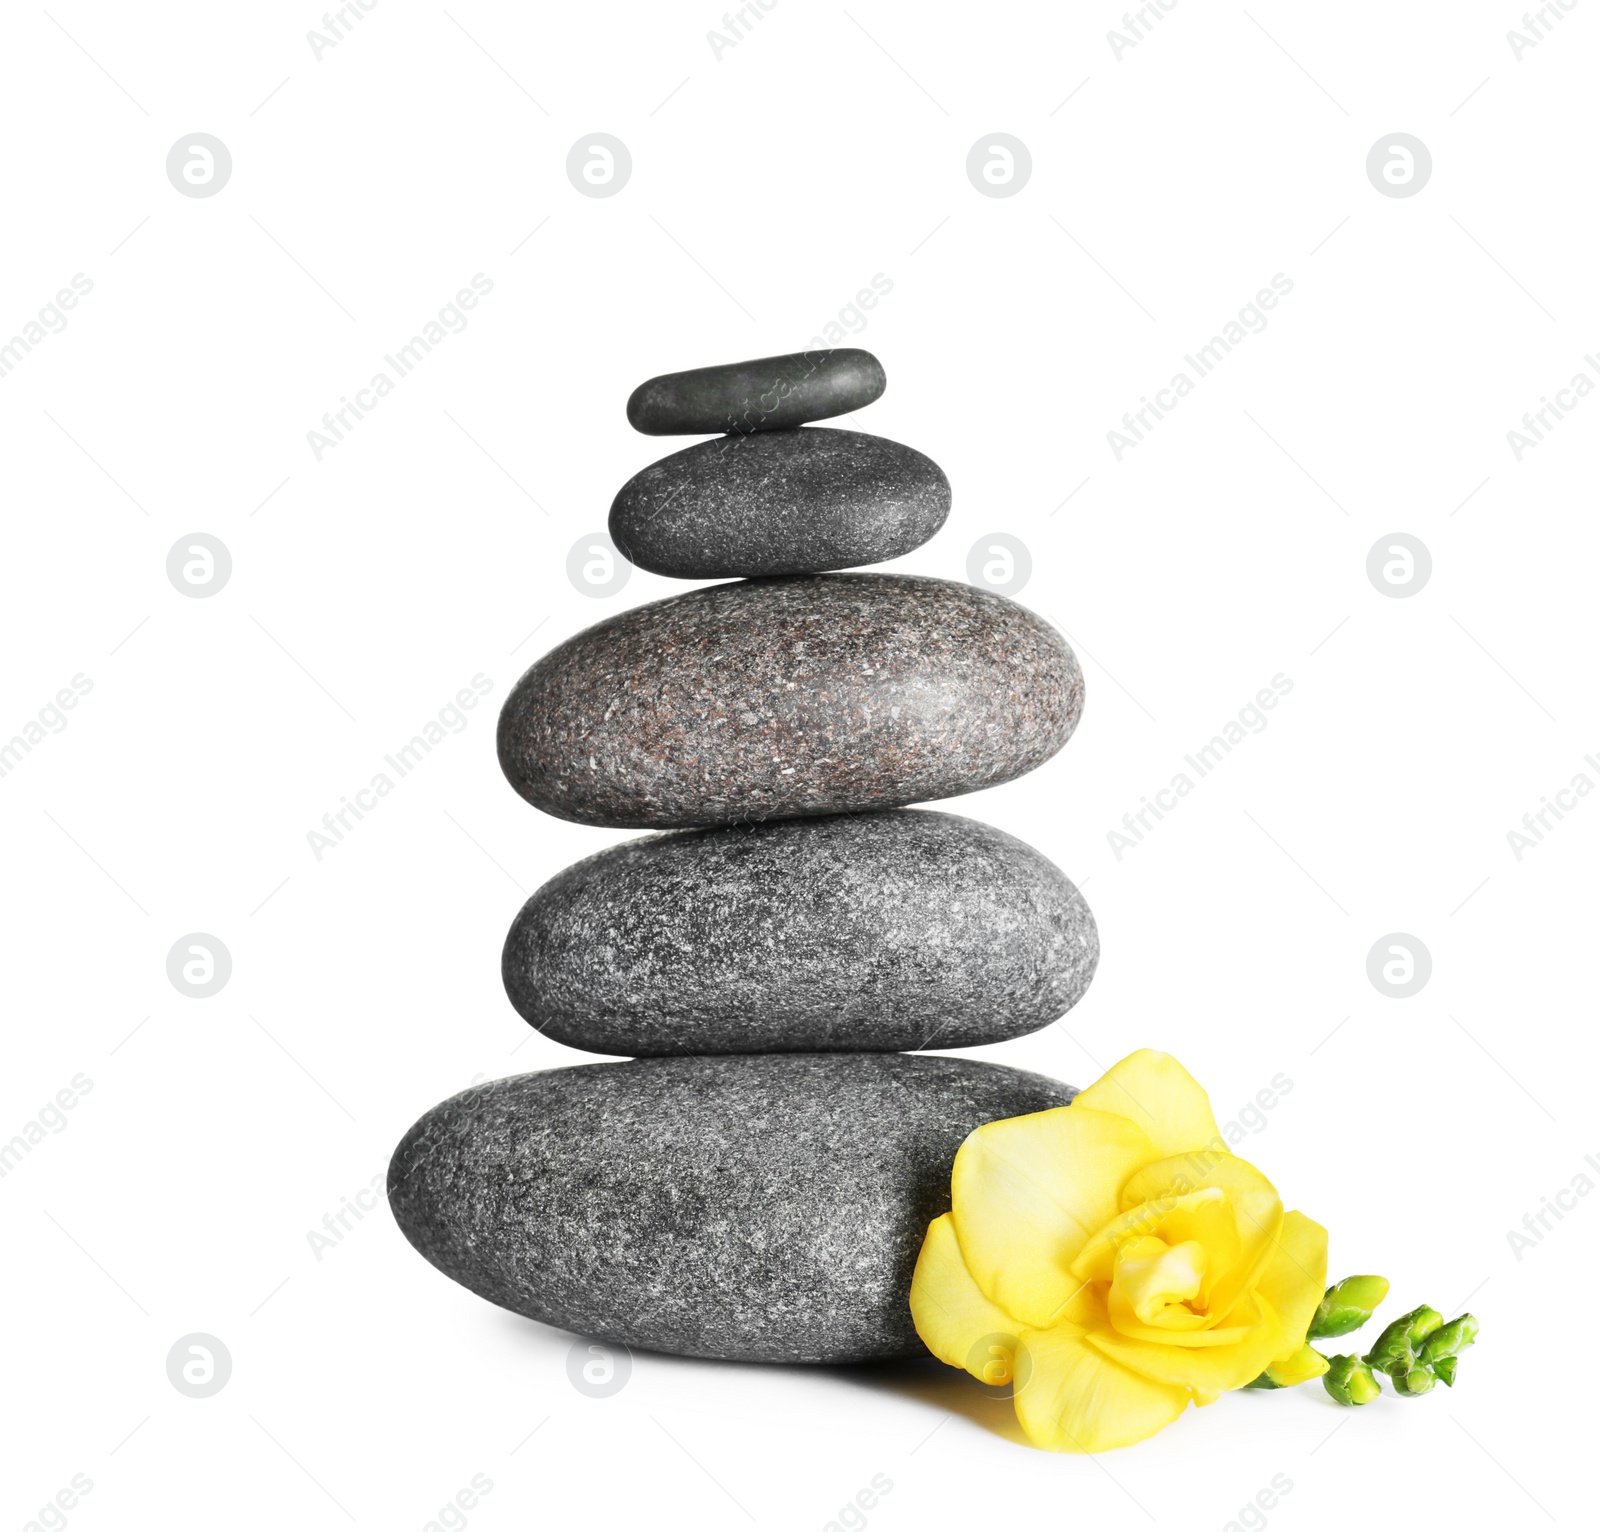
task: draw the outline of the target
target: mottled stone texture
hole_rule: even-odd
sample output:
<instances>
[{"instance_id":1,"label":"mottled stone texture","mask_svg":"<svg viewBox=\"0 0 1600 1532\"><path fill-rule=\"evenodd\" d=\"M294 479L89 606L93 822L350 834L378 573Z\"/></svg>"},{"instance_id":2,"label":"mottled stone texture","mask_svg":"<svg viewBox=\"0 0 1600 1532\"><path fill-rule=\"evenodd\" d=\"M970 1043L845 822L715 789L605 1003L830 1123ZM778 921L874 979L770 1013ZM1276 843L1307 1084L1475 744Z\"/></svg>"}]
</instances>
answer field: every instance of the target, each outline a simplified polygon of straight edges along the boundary
<instances>
[{"instance_id":1,"label":"mottled stone texture","mask_svg":"<svg viewBox=\"0 0 1600 1532\"><path fill-rule=\"evenodd\" d=\"M603 826L661 828L724 824L892 807L967 793L1013 779L1039 766L1067 743L1081 712L1084 679L1072 650L1050 624L1005 598L950 581L878 574L845 574L743 582L708 587L624 612L564 642L522 676L502 709L497 737L501 767L519 794L556 817Z\"/></svg>"},{"instance_id":2,"label":"mottled stone texture","mask_svg":"<svg viewBox=\"0 0 1600 1532\"><path fill-rule=\"evenodd\" d=\"M534 893L511 928L502 957L505 987L518 1012L545 1035L573 1047L620 1056L952 1048L998 1042L1038 1029L1068 1011L1088 986L1098 957L1098 932L1082 896L1050 861L1014 837L969 819L930 811L893 810L652 837L608 849L565 870Z\"/></svg>"},{"instance_id":3,"label":"mottled stone texture","mask_svg":"<svg viewBox=\"0 0 1600 1532\"><path fill-rule=\"evenodd\" d=\"M746 434L762 430L787 428L857 410L879 398L887 385L884 370L877 358L862 349L840 348L701 368L653 377L636 389L627 403L628 422L638 431L653 435L717 433Z\"/></svg>"},{"instance_id":4,"label":"mottled stone texture","mask_svg":"<svg viewBox=\"0 0 1600 1532\"><path fill-rule=\"evenodd\" d=\"M918 451L888 439L851 431L815 427L706 441L657 461L633 477L618 494L610 511L609 532L616 547L635 564L654 573L684 578L785 575L841 569L898 558L922 545L942 527L951 506L951 486L938 466Z\"/></svg>"},{"instance_id":5,"label":"mottled stone texture","mask_svg":"<svg viewBox=\"0 0 1600 1532\"><path fill-rule=\"evenodd\" d=\"M975 1061L899 1054L802 1054L661 1059L590 1065L514 1077L478 1086L432 1109L404 1136L389 1167L389 1201L400 1229L429 1262L473 1292L515 1312L597 1339L690 1356L778 1362L847 1362L921 1355L908 1304L911 1275L928 1222L950 1208L950 1166L963 1137L985 1121L1066 1105L1076 1092L1041 1076Z\"/></svg>"}]
</instances>

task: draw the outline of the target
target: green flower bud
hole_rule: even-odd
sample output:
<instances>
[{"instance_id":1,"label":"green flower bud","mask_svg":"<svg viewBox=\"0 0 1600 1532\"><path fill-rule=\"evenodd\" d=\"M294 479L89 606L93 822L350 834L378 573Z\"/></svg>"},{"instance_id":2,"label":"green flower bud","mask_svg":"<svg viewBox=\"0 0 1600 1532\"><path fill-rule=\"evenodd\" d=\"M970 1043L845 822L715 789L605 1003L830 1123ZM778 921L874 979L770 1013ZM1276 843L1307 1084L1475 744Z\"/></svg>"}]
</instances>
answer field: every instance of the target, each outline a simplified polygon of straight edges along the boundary
<instances>
[{"instance_id":1,"label":"green flower bud","mask_svg":"<svg viewBox=\"0 0 1600 1532\"><path fill-rule=\"evenodd\" d=\"M1342 1355L1329 1358L1329 1370L1323 1376L1324 1389L1339 1404L1348 1406L1368 1404L1379 1397L1380 1389L1371 1369L1363 1359L1354 1355Z\"/></svg>"},{"instance_id":2,"label":"green flower bud","mask_svg":"<svg viewBox=\"0 0 1600 1532\"><path fill-rule=\"evenodd\" d=\"M1312 1320L1307 1333L1307 1340L1338 1337L1360 1329L1371 1317L1372 1313L1385 1299L1389 1290L1389 1282L1381 1276L1359 1275L1348 1277L1328 1288Z\"/></svg>"},{"instance_id":3,"label":"green flower bud","mask_svg":"<svg viewBox=\"0 0 1600 1532\"><path fill-rule=\"evenodd\" d=\"M1432 1365L1444 1360L1453 1360L1474 1343L1479 1331L1479 1323L1472 1314L1466 1313L1440 1327L1427 1337L1420 1354L1425 1363Z\"/></svg>"},{"instance_id":4,"label":"green flower bud","mask_svg":"<svg viewBox=\"0 0 1600 1532\"><path fill-rule=\"evenodd\" d=\"M1444 1322L1437 1311L1426 1305L1421 1305L1392 1322L1385 1328L1373 1350L1366 1354L1365 1360L1371 1368L1391 1373L1398 1367L1408 1367L1414 1362L1414 1353Z\"/></svg>"},{"instance_id":5,"label":"green flower bud","mask_svg":"<svg viewBox=\"0 0 1600 1532\"><path fill-rule=\"evenodd\" d=\"M1474 1315L1467 1313L1443 1325L1427 1338L1420 1352L1419 1361L1433 1372L1448 1387L1453 1387L1460 1353L1472 1345L1477 1337L1479 1325Z\"/></svg>"},{"instance_id":6,"label":"green flower bud","mask_svg":"<svg viewBox=\"0 0 1600 1532\"><path fill-rule=\"evenodd\" d=\"M1411 1311L1412 1323L1408 1331L1408 1338L1414 1348L1418 1347L1443 1326L1442 1316L1434 1309L1425 1304Z\"/></svg>"},{"instance_id":7,"label":"green flower bud","mask_svg":"<svg viewBox=\"0 0 1600 1532\"><path fill-rule=\"evenodd\" d=\"M1404 1397L1417 1397L1430 1391L1435 1382L1434 1373L1413 1358L1409 1363L1399 1364L1390 1370L1389 1377L1397 1395Z\"/></svg>"}]
</instances>

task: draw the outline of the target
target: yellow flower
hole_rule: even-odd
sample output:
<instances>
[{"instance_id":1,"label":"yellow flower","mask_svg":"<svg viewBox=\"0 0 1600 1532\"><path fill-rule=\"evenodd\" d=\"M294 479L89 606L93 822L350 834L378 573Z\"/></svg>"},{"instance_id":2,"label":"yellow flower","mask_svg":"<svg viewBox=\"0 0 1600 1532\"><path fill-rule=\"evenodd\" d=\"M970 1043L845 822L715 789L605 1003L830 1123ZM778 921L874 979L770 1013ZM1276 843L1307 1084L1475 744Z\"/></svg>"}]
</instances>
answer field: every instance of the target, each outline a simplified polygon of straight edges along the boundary
<instances>
[{"instance_id":1,"label":"yellow flower","mask_svg":"<svg viewBox=\"0 0 1600 1532\"><path fill-rule=\"evenodd\" d=\"M952 1211L930 1224L912 1282L911 1305L917 1331L934 1355L988 1383L1012 1382L1018 1421L1034 1444L1063 1452L1096 1452L1145 1439L1169 1424L1191 1403L1206 1405L1278 1363L1286 1376L1303 1370L1306 1332L1326 1286L1326 1230L1298 1212L1285 1212L1276 1189L1257 1169L1227 1151L1203 1090L1173 1057L1144 1049L1123 1060L1067 1107L986 1124L965 1139L952 1170Z\"/></svg>"}]
</instances>

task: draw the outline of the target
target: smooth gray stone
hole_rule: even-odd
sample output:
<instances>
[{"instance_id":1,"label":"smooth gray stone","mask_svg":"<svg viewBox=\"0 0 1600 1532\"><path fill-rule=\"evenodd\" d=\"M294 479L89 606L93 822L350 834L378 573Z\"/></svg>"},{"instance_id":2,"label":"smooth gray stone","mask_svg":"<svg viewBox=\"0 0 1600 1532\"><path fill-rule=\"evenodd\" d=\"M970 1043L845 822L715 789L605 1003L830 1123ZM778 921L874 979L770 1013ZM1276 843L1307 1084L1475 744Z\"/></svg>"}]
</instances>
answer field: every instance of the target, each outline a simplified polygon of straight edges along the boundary
<instances>
[{"instance_id":1,"label":"smooth gray stone","mask_svg":"<svg viewBox=\"0 0 1600 1532\"><path fill-rule=\"evenodd\" d=\"M955 1048L1003 1041L1038 1029L1065 1013L1087 989L1098 958L1098 935L1091 912L1078 891L1048 859L1011 835L969 819L931 811L893 810L650 837L610 848L569 867L538 890L520 911L504 946L502 973L509 998L527 1022L554 1040L593 1052L625 1056Z\"/></svg>"},{"instance_id":2,"label":"smooth gray stone","mask_svg":"<svg viewBox=\"0 0 1600 1532\"><path fill-rule=\"evenodd\" d=\"M1083 676L1069 645L1048 623L1004 597L951 581L885 574L842 574L718 584L624 612L560 644L518 680L500 714L497 743L502 770L519 793L544 811L571 821L626 828L708 826L894 807L976 791L1025 775L1060 750L1076 727L1083 700Z\"/></svg>"},{"instance_id":3,"label":"smooth gray stone","mask_svg":"<svg viewBox=\"0 0 1600 1532\"><path fill-rule=\"evenodd\" d=\"M911 1276L928 1223L950 1208L950 1169L961 1140L981 1123L1066 1105L1077 1092L1042 1076L975 1061L906 1054L800 1054L659 1059L589 1065L511 1077L475 1087L431 1109L403 1138L389 1166L388 1201L404 1235L434 1266L475 1293L517 1313L612 1343L697 1357L778 1362L848 1362L922 1355L908 1303Z\"/></svg>"},{"instance_id":4,"label":"smooth gray stone","mask_svg":"<svg viewBox=\"0 0 1600 1532\"><path fill-rule=\"evenodd\" d=\"M720 438L683 449L646 467L623 486L611 506L608 529L615 545L633 564L657 574L690 579L798 574L849 568L898 558L922 545L942 527L951 506L950 484L938 466L918 451L885 438L829 427Z\"/></svg>"},{"instance_id":5,"label":"smooth gray stone","mask_svg":"<svg viewBox=\"0 0 1600 1532\"><path fill-rule=\"evenodd\" d=\"M787 428L859 409L881 397L887 382L882 364L869 352L851 347L823 351L784 355L665 374L649 379L634 391L627 404L627 418L636 431L653 435L720 433L747 434L760 430Z\"/></svg>"}]
</instances>

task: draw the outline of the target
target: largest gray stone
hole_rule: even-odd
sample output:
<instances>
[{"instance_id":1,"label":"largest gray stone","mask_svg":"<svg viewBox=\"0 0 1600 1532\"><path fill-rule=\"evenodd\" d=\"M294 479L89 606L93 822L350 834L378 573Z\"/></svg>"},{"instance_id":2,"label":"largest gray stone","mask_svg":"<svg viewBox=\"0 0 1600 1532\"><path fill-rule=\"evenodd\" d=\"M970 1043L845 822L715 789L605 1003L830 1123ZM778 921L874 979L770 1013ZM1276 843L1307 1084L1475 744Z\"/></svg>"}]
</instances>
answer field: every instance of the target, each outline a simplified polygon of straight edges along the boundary
<instances>
[{"instance_id":1,"label":"largest gray stone","mask_svg":"<svg viewBox=\"0 0 1600 1532\"><path fill-rule=\"evenodd\" d=\"M1069 645L1048 623L1006 598L943 579L848 573L710 586L624 612L560 644L518 680L501 712L497 736L501 768L521 796L556 817L603 826L650 828L702 826L875 809L956 796L1011 780L1037 767L1062 748L1078 723L1083 697L1083 675Z\"/></svg>"},{"instance_id":2,"label":"largest gray stone","mask_svg":"<svg viewBox=\"0 0 1600 1532\"><path fill-rule=\"evenodd\" d=\"M1073 1088L1006 1067L928 1055L834 1054L660 1059L582 1066L503 1079L473 1088L431 1109L403 1138L390 1164L387 1195L401 1231L432 1264L478 1295L522 1315L605 1341L690 1356L773 1362L849 1362L923 1355L908 1307L910 1280L926 1227L950 1207L950 1166L963 1137L984 1122L1065 1105Z\"/></svg>"},{"instance_id":3,"label":"largest gray stone","mask_svg":"<svg viewBox=\"0 0 1600 1532\"><path fill-rule=\"evenodd\" d=\"M907 554L929 540L942 527L951 506L951 488L942 470L920 451L882 437L828 427L719 438L674 453L642 469L617 493L610 512L609 533L617 548L635 565L661 575L697 579L820 572L882 562Z\"/></svg>"},{"instance_id":4,"label":"largest gray stone","mask_svg":"<svg viewBox=\"0 0 1600 1532\"><path fill-rule=\"evenodd\" d=\"M951 1048L998 1042L1036 1030L1067 1012L1087 988L1098 957L1097 927L1080 893L1047 858L1011 835L969 819L933 811L895 810L656 836L612 847L568 868L540 888L521 910L505 942L502 969L508 995L525 1020L555 1041L594 1052L623 1056Z\"/></svg>"}]
</instances>

